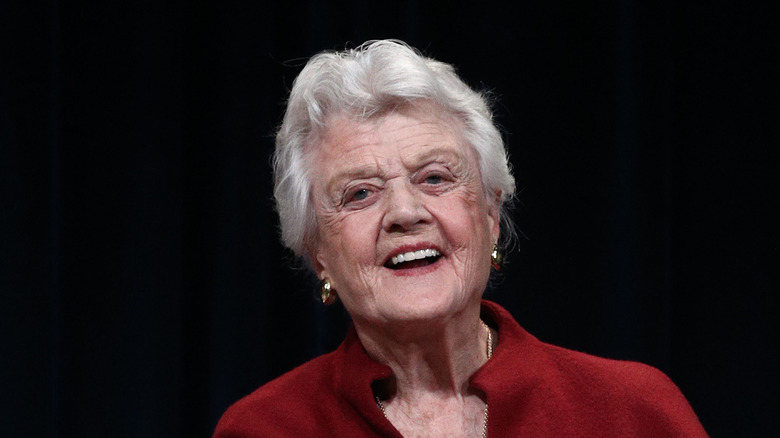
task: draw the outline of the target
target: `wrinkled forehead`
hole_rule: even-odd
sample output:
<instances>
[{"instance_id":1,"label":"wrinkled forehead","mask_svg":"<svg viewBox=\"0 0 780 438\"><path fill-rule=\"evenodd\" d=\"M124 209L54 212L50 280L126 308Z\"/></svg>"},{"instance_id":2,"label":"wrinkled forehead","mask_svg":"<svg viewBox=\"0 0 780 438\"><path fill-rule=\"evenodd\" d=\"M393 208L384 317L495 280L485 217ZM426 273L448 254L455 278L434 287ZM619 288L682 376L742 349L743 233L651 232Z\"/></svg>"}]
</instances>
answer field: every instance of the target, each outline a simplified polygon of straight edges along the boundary
<instances>
[{"instance_id":1,"label":"wrinkled forehead","mask_svg":"<svg viewBox=\"0 0 780 438\"><path fill-rule=\"evenodd\" d=\"M359 137L365 141L380 141L376 138L380 133L380 127L383 134L394 134L385 124L394 115L399 115L418 122L422 125L427 125L427 131L432 135L447 133L454 138L459 147L463 148L467 145L463 138L463 123L456 117L439 106L426 101L417 101L393 106L370 114L342 112L330 115L325 120L324 126L311 138L309 144L310 152L317 149L341 144L345 139Z\"/></svg>"}]
</instances>

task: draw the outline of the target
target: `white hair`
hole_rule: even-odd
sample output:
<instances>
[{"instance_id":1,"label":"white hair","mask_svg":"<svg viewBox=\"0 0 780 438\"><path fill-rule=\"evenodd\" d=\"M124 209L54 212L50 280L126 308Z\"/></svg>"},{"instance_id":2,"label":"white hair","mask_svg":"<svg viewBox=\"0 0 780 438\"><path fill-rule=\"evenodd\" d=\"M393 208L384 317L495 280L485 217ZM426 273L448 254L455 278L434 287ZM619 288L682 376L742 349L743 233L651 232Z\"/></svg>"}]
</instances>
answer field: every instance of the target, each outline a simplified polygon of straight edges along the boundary
<instances>
[{"instance_id":1,"label":"white hair","mask_svg":"<svg viewBox=\"0 0 780 438\"><path fill-rule=\"evenodd\" d=\"M363 120L378 117L400 106L424 102L432 102L460 123L463 138L476 152L488 203L494 201L500 192L501 244L506 245L514 236L514 229L507 211L507 204L514 198L515 186L501 134L494 124L486 96L471 89L456 74L453 66L425 57L401 41L393 40L368 41L357 48L340 52L323 52L312 57L294 81L281 127L277 133L274 157L274 195L280 220L282 242L298 256L305 257L307 246L313 242L316 230L316 219L310 196L311 190L309 149L316 146L317 137L326 130L331 116L345 114Z\"/></svg>"}]
</instances>

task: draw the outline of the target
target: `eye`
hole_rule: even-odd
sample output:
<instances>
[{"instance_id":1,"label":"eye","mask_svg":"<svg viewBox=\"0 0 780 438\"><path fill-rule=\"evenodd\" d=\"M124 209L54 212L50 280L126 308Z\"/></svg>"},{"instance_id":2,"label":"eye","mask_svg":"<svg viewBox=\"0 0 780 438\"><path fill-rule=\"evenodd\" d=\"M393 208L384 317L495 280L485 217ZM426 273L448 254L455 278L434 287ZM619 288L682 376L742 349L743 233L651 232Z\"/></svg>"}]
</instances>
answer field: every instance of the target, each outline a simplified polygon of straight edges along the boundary
<instances>
[{"instance_id":1,"label":"eye","mask_svg":"<svg viewBox=\"0 0 780 438\"><path fill-rule=\"evenodd\" d=\"M362 205L370 199L375 191L372 187L361 186L363 187L357 187L346 191L344 198L343 205L349 205L356 204L353 206L358 206Z\"/></svg>"},{"instance_id":2,"label":"eye","mask_svg":"<svg viewBox=\"0 0 780 438\"><path fill-rule=\"evenodd\" d=\"M423 192L433 195L437 195L442 194L450 190L454 187L457 180L456 176L446 167L442 165L438 165L434 164L429 166L416 177L417 183Z\"/></svg>"},{"instance_id":3,"label":"eye","mask_svg":"<svg viewBox=\"0 0 780 438\"><path fill-rule=\"evenodd\" d=\"M425 183L434 185L443 183L444 179L441 175L437 174L433 174L428 176L424 179Z\"/></svg>"},{"instance_id":4,"label":"eye","mask_svg":"<svg viewBox=\"0 0 780 438\"><path fill-rule=\"evenodd\" d=\"M363 188L358 190L353 193L350 199L352 201L358 201L366 199L369 195L370 193L368 189Z\"/></svg>"}]
</instances>

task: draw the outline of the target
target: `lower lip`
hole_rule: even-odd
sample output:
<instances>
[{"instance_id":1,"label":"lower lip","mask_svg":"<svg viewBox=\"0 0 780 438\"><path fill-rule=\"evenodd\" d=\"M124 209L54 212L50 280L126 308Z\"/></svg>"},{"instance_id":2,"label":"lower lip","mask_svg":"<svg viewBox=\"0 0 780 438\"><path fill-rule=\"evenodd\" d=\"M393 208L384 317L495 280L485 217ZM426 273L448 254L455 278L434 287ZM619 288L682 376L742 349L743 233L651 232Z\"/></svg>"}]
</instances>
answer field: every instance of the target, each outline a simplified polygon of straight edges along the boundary
<instances>
[{"instance_id":1,"label":"lower lip","mask_svg":"<svg viewBox=\"0 0 780 438\"><path fill-rule=\"evenodd\" d=\"M387 268L393 275L400 276L412 276L423 275L437 270L445 257L441 256L434 262L428 265L423 266L414 268L400 269L395 270Z\"/></svg>"}]
</instances>

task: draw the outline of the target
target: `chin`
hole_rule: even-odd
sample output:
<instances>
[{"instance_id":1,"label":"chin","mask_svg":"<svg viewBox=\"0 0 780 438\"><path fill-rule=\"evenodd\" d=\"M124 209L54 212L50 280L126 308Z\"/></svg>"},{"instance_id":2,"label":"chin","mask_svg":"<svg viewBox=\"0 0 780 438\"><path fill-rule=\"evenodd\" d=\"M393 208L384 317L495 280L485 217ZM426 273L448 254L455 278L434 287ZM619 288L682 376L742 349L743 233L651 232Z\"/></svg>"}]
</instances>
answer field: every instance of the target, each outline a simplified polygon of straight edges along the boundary
<instances>
[{"instance_id":1,"label":"chin","mask_svg":"<svg viewBox=\"0 0 780 438\"><path fill-rule=\"evenodd\" d=\"M461 291L444 289L440 286L436 288L421 288L406 293L398 294L393 300L384 303L385 308L383 313L387 316L386 320L406 321L410 322L417 321L444 321L466 309L471 301Z\"/></svg>"}]
</instances>

